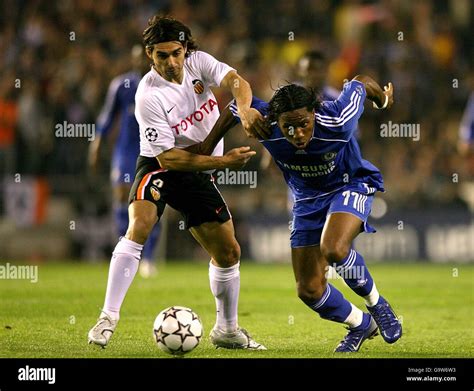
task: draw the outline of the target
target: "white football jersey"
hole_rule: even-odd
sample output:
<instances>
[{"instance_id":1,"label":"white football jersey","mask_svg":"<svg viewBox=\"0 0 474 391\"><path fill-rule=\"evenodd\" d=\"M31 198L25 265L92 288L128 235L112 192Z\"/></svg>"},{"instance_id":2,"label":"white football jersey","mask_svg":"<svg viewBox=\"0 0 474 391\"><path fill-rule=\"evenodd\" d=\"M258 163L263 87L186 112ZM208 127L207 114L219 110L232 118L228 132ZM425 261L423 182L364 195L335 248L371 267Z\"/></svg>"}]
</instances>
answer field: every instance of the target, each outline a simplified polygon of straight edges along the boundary
<instances>
[{"instance_id":1,"label":"white football jersey","mask_svg":"<svg viewBox=\"0 0 474 391\"><path fill-rule=\"evenodd\" d=\"M222 80L232 68L226 64L218 61L213 56L201 51L196 51L184 60L184 76L181 84L171 83L160 76L153 68L143 77L138 86L135 98L135 115L139 125L140 133L140 155L147 157L154 157L172 148L178 148L182 149L204 140L211 130L220 115L216 98L210 89L211 86L219 86ZM223 140L221 140L211 155L218 156L223 155Z\"/></svg>"}]
</instances>

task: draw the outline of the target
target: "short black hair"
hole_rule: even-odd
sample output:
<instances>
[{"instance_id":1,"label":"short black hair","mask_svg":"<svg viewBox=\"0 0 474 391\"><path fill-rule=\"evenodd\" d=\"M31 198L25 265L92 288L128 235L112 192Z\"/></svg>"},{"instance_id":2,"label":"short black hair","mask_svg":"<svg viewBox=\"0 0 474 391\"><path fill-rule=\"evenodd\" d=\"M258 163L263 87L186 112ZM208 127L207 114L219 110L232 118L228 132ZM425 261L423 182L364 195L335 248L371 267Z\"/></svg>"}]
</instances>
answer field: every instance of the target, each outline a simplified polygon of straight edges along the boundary
<instances>
[{"instance_id":1,"label":"short black hair","mask_svg":"<svg viewBox=\"0 0 474 391\"><path fill-rule=\"evenodd\" d=\"M193 51L197 50L198 47L192 36L191 31L188 27L181 22L171 17L159 15L154 15L148 22L148 26L144 31L142 35L144 44L146 48L151 48L156 44L164 42L178 41L187 46L186 57L190 55Z\"/></svg>"},{"instance_id":2,"label":"short black hair","mask_svg":"<svg viewBox=\"0 0 474 391\"><path fill-rule=\"evenodd\" d=\"M288 84L276 90L269 103L268 119L272 122L277 121L280 115L285 112L296 110L301 108L305 108L309 111L316 109L320 106L321 101L314 88L308 88L295 84Z\"/></svg>"}]
</instances>

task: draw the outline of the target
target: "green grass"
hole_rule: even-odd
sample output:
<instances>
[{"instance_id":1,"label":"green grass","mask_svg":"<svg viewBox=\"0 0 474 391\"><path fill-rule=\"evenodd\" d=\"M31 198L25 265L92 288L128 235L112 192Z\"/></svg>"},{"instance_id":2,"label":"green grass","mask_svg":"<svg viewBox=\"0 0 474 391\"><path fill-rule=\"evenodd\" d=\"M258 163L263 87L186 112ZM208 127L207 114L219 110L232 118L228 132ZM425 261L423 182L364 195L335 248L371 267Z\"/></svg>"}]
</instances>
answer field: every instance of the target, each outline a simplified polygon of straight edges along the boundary
<instances>
[{"instance_id":1,"label":"green grass","mask_svg":"<svg viewBox=\"0 0 474 391\"><path fill-rule=\"evenodd\" d=\"M163 309L172 305L190 306L201 316L207 336L215 320L214 300L210 292L206 264L186 263L170 263L163 265L158 276L146 281L137 276L123 305L120 324L107 349L87 345L87 331L94 325L104 298L108 266L70 263L39 265L39 282L33 283L23 280L0 280L0 357L45 358L114 357L169 357L155 346L152 337L152 326L155 316ZM474 267L469 265L396 264L376 264L369 267L382 294L388 298L399 315L403 317L403 338L394 345L388 345L379 337L365 343L357 356L366 358L393 357L402 358L473 357L473 303ZM214 349L206 336L201 343L188 357L211 358L267 358L334 357L332 351L346 331L341 325L323 320L299 301L295 293L292 270L290 265L258 265L244 261L241 268L241 286L239 324L250 331L256 340L266 345L269 350L256 352ZM364 309L363 301L339 281L332 281L353 303ZM453 267L458 267L458 277L453 276Z\"/></svg>"}]
</instances>

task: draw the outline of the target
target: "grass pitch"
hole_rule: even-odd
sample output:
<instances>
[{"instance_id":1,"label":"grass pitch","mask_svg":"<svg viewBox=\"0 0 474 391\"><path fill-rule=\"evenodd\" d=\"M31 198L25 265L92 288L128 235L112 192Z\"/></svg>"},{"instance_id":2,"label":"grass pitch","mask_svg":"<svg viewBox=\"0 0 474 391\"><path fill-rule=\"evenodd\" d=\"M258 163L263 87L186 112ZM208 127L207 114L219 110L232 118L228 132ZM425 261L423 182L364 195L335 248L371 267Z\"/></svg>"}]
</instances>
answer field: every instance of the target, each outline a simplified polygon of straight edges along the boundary
<instances>
[{"instance_id":1,"label":"grass pitch","mask_svg":"<svg viewBox=\"0 0 474 391\"><path fill-rule=\"evenodd\" d=\"M341 325L321 319L296 297L291 265L259 265L242 261L239 324L248 329L252 336L267 347L268 351L217 350L212 346L207 336L215 320L215 304L209 288L206 264L178 262L162 265L158 275L148 280L136 277L122 307L120 323L109 345L104 349L86 344L88 330L94 325L104 298L109 263L97 265L70 263L56 263L40 265L37 284L24 280L0 280L0 358L101 358L140 357L157 358L170 356L158 349L152 338L152 325L157 314L167 306L178 305L190 307L200 315L205 329L205 337L197 348L185 357L206 358L291 358L342 357L331 353L347 331ZM398 264L369 264L370 270L382 295L387 298L403 321L403 338L393 345L386 344L380 336L364 343L360 352L349 357L376 358L434 358L473 357L473 318L474 267L469 265ZM363 301L339 280L333 282L346 297L360 308L365 309Z\"/></svg>"}]
</instances>

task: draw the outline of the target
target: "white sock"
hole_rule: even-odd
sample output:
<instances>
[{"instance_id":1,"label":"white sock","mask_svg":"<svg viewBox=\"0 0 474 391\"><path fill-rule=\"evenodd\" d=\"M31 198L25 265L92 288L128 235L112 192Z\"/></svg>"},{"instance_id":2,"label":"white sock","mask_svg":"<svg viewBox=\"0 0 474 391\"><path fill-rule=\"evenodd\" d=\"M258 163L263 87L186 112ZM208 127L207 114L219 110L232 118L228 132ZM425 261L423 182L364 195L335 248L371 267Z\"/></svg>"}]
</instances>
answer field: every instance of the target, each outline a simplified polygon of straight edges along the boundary
<instances>
[{"instance_id":1,"label":"white sock","mask_svg":"<svg viewBox=\"0 0 474 391\"><path fill-rule=\"evenodd\" d=\"M103 310L107 315L113 319L118 320L120 309L126 294L131 284L138 269L141 253L143 247L144 246L123 237L117 244L113 252L109 270L107 288Z\"/></svg>"},{"instance_id":2,"label":"white sock","mask_svg":"<svg viewBox=\"0 0 474 391\"><path fill-rule=\"evenodd\" d=\"M375 306L378 302L380 296L375 284L376 283L374 283L370 293L368 294L370 295L364 296L364 297L366 305L370 307Z\"/></svg>"},{"instance_id":3,"label":"white sock","mask_svg":"<svg viewBox=\"0 0 474 391\"><path fill-rule=\"evenodd\" d=\"M240 287L240 272L239 270L240 262L233 266L228 268L221 268L213 265L211 261L209 268L209 275L211 291L215 297L217 314L216 325L218 328L226 332L231 332L237 330L238 310L238 303Z\"/></svg>"},{"instance_id":4,"label":"white sock","mask_svg":"<svg viewBox=\"0 0 474 391\"><path fill-rule=\"evenodd\" d=\"M354 328L362 324L363 318L363 312L352 304L351 302L352 311L344 321L343 323L347 325L351 328Z\"/></svg>"}]
</instances>

